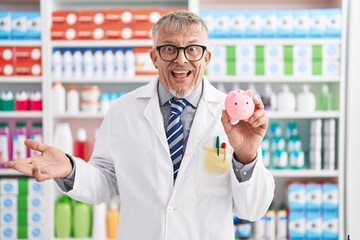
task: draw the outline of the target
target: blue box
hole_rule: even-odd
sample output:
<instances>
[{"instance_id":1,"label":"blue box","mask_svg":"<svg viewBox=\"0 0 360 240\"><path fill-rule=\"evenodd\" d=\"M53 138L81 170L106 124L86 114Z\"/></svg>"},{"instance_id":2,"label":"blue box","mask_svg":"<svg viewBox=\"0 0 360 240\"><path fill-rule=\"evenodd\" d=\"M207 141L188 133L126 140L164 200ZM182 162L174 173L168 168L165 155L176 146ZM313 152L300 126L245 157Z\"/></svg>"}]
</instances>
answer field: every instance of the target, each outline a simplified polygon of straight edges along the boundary
<instances>
[{"instance_id":1,"label":"blue box","mask_svg":"<svg viewBox=\"0 0 360 240\"><path fill-rule=\"evenodd\" d=\"M250 11L246 13L246 37L249 38L257 38L261 37L262 31L262 16L260 11Z\"/></svg>"},{"instance_id":2,"label":"blue box","mask_svg":"<svg viewBox=\"0 0 360 240\"><path fill-rule=\"evenodd\" d=\"M341 9L327 9L326 12L326 23L327 21L326 28L326 37L333 38L339 38L341 37L341 33L342 19Z\"/></svg>"},{"instance_id":3,"label":"blue box","mask_svg":"<svg viewBox=\"0 0 360 240\"><path fill-rule=\"evenodd\" d=\"M224 11L220 11L215 13L215 38L229 38L230 36L230 16L228 12Z\"/></svg>"},{"instance_id":4,"label":"blue box","mask_svg":"<svg viewBox=\"0 0 360 240\"><path fill-rule=\"evenodd\" d=\"M293 16L294 19L293 20L294 26L293 37L298 38L306 38L309 36L310 24L310 19L309 12L306 10L297 10L299 11L294 11Z\"/></svg>"},{"instance_id":5,"label":"blue box","mask_svg":"<svg viewBox=\"0 0 360 240\"><path fill-rule=\"evenodd\" d=\"M338 218L338 213L336 210L330 211L332 210L327 210L323 212L323 239L331 240L336 239L338 239L339 235Z\"/></svg>"},{"instance_id":6,"label":"blue box","mask_svg":"<svg viewBox=\"0 0 360 240\"><path fill-rule=\"evenodd\" d=\"M209 38L215 38L215 19L214 12L210 11L204 11L200 12L200 17L202 18L206 25L208 29L208 34Z\"/></svg>"},{"instance_id":7,"label":"blue box","mask_svg":"<svg viewBox=\"0 0 360 240\"><path fill-rule=\"evenodd\" d=\"M306 208L307 210L311 210L320 211L322 207L323 203L322 189L322 184L313 183L309 183L307 184L306 185Z\"/></svg>"},{"instance_id":8,"label":"blue box","mask_svg":"<svg viewBox=\"0 0 360 240\"><path fill-rule=\"evenodd\" d=\"M320 210L316 210L312 211L312 210L306 212L306 223L307 227L306 228L306 236L308 240L321 240L321 239L323 232L323 223L322 214Z\"/></svg>"},{"instance_id":9,"label":"blue box","mask_svg":"<svg viewBox=\"0 0 360 240\"><path fill-rule=\"evenodd\" d=\"M11 13L9 12L0 12L0 40L7 40L11 39Z\"/></svg>"},{"instance_id":10,"label":"blue box","mask_svg":"<svg viewBox=\"0 0 360 240\"><path fill-rule=\"evenodd\" d=\"M309 10L310 12L310 32L309 36L311 37L318 38L322 38L326 37L326 10Z\"/></svg>"},{"instance_id":11,"label":"blue box","mask_svg":"<svg viewBox=\"0 0 360 240\"><path fill-rule=\"evenodd\" d=\"M289 209L290 211L297 210L305 210L306 196L306 191L305 184L299 183L290 183L288 187L288 203Z\"/></svg>"},{"instance_id":12,"label":"blue box","mask_svg":"<svg viewBox=\"0 0 360 240\"><path fill-rule=\"evenodd\" d=\"M275 11L263 11L262 14L262 37L269 38L273 38L277 37L278 25L278 17Z\"/></svg>"},{"instance_id":13,"label":"blue box","mask_svg":"<svg viewBox=\"0 0 360 240\"><path fill-rule=\"evenodd\" d=\"M228 14L230 14L230 37L233 38L244 38L246 35L246 25L247 27L246 18L246 13L242 11L232 11Z\"/></svg>"},{"instance_id":14,"label":"blue box","mask_svg":"<svg viewBox=\"0 0 360 240\"><path fill-rule=\"evenodd\" d=\"M40 12L28 12L27 15L27 23L28 27L26 37L26 39L33 40L40 40L41 38L41 25Z\"/></svg>"},{"instance_id":15,"label":"blue box","mask_svg":"<svg viewBox=\"0 0 360 240\"><path fill-rule=\"evenodd\" d=\"M293 239L300 240L305 239L306 233L306 224L305 211L290 211L289 216L288 231L289 235L289 239Z\"/></svg>"},{"instance_id":16,"label":"blue box","mask_svg":"<svg viewBox=\"0 0 360 240\"><path fill-rule=\"evenodd\" d=\"M283 10L278 12L278 27L277 36L281 38L290 38L293 36L294 26L294 18L292 12L292 11Z\"/></svg>"},{"instance_id":17,"label":"blue box","mask_svg":"<svg viewBox=\"0 0 360 240\"><path fill-rule=\"evenodd\" d=\"M336 184L328 183L324 183L322 187L323 195L323 209L324 211L329 210L338 210L339 205L338 198L338 185Z\"/></svg>"},{"instance_id":18,"label":"blue box","mask_svg":"<svg viewBox=\"0 0 360 240\"><path fill-rule=\"evenodd\" d=\"M28 29L27 24L27 13L25 12L14 12L13 11L11 20L12 22L12 28L11 35L13 40L22 40L26 38L27 30Z\"/></svg>"}]
</instances>

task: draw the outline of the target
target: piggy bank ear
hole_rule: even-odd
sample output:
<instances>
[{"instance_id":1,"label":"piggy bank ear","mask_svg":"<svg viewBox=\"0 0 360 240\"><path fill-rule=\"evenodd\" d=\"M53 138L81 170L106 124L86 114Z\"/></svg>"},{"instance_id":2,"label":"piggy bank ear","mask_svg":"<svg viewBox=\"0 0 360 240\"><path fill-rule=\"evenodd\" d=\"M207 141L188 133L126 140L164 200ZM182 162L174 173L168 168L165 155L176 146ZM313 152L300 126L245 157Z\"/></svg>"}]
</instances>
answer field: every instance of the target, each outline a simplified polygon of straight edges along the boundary
<instances>
[{"instance_id":1,"label":"piggy bank ear","mask_svg":"<svg viewBox=\"0 0 360 240\"><path fill-rule=\"evenodd\" d=\"M235 91L231 91L228 93L228 97L233 97L237 95L237 92Z\"/></svg>"},{"instance_id":2,"label":"piggy bank ear","mask_svg":"<svg viewBox=\"0 0 360 240\"><path fill-rule=\"evenodd\" d=\"M244 94L252 98L253 96L253 91L251 90L246 90Z\"/></svg>"}]
</instances>

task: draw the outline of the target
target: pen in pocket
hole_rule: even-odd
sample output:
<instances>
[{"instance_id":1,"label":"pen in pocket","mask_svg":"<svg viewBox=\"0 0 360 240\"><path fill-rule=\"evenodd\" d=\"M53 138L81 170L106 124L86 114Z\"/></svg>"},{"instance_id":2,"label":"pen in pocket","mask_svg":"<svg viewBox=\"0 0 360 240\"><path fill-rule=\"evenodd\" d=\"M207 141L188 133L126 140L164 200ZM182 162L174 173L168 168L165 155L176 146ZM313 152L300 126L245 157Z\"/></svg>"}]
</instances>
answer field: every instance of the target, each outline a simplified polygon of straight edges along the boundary
<instances>
[{"instance_id":1,"label":"pen in pocket","mask_svg":"<svg viewBox=\"0 0 360 240\"><path fill-rule=\"evenodd\" d=\"M225 161L226 155L226 144L224 141L221 145L221 149L224 149L224 156L223 161Z\"/></svg>"}]
</instances>

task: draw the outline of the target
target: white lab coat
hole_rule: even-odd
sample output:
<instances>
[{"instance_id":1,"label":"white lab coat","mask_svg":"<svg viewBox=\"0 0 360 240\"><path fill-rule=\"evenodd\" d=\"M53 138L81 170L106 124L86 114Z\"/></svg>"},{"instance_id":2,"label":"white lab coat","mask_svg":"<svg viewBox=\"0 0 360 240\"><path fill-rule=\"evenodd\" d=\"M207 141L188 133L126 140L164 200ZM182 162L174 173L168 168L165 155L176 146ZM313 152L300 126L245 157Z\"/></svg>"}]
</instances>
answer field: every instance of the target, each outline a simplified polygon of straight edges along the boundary
<instances>
[{"instance_id":1,"label":"white lab coat","mask_svg":"<svg viewBox=\"0 0 360 240\"><path fill-rule=\"evenodd\" d=\"M204 90L190 132L186 149L176 181L173 186L173 168L169 153L157 90L157 80L152 82L118 99L112 106L105 118L99 131L91 161L87 163L79 159L75 159L76 171L73 189L66 193L70 196L78 200L94 204L110 200L112 196L119 193L121 200L120 223L118 229L118 240L227 240L234 239L233 216L234 212L242 219L257 220L265 213L273 198L274 188L274 181L270 172L264 167L260 153L250 180L239 183L233 171L231 161L227 161L230 169L224 173L215 173L209 177L204 177L204 147L215 144L215 137L219 136L222 141L227 141L220 118L225 96L204 79Z\"/></svg>"}]
</instances>

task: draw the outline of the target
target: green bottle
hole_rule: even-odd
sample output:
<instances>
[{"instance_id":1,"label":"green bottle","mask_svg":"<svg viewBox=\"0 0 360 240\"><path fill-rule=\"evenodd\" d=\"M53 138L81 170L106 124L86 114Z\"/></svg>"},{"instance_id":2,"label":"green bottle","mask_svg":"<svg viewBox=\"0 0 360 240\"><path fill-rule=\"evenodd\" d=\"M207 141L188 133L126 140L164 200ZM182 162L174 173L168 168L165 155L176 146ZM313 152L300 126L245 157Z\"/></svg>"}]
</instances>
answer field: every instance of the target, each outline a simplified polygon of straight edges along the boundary
<instances>
[{"instance_id":1,"label":"green bottle","mask_svg":"<svg viewBox=\"0 0 360 240\"><path fill-rule=\"evenodd\" d=\"M91 237L92 229L92 205L77 201L76 200L74 207L74 213L73 217L74 227L74 237L77 238L87 238Z\"/></svg>"},{"instance_id":2,"label":"green bottle","mask_svg":"<svg viewBox=\"0 0 360 240\"><path fill-rule=\"evenodd\" d=\"M56 203L55 210L55 236L58 238L70 238L72 233L72 199L65 195L61 195L58 199Z\"/></svg>"},{"instance_id":3,"label":"green bottle","mask_svg":"<svg viewBox=\"0 0 360 240\"><path fill-rule=\"evenodd\" d=\"M329 91L329 87L327 84L323 84L322 87L321 92L317 94L316 105L316 110L321 111L329 111L333 110L332 98L332 94Z\"/></svg>"}]
</instances>

